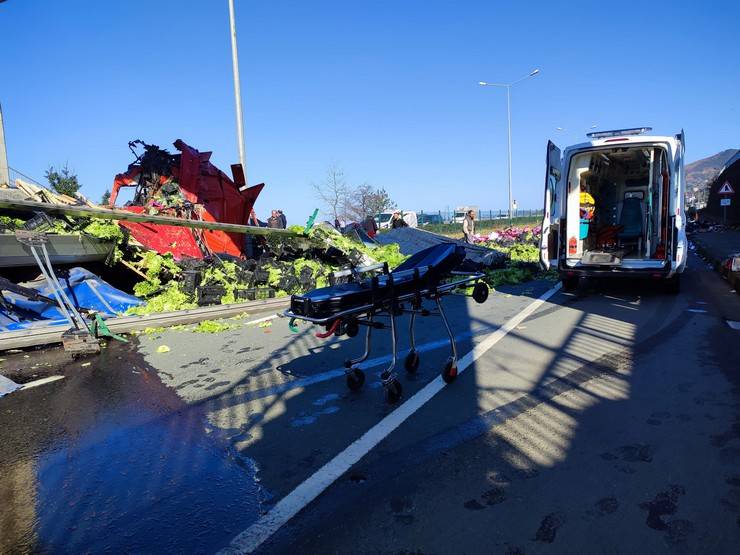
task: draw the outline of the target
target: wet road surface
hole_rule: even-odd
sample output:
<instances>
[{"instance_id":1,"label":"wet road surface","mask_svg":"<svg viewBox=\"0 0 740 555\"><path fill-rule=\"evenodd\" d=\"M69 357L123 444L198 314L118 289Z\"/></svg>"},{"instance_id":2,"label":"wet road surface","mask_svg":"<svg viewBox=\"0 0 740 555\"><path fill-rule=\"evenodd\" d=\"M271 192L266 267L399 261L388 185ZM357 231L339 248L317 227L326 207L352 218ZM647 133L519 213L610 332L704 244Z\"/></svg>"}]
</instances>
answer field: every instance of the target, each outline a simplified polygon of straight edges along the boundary
<instances>
[{"instance_id":1,"label":"wet road surface","mask_svg":"<svg viewBox=\"0 0 740 555\"><path fill-rule=\"evenodd\" d=\"M49 553L210 553L222 546L223 540L256 518L258 489L253 468L230 449L227 443L211 438L202 409L187 405L148 368L132 347L113 345L83 368L80 362L67 363L64 380L0 398L0 477L0 553L44 552Z\"/></svg>"},{"instance_id":2,"label":"wet road surface","mask_svg":"<svg viewBox=\"0 0 740 555\"><path fill-rule=\"evenodd\" d=\"M477 360L454 384L440 391L262 546L269 553L631 553L638 552L731 553L740 539L740 427L738 423L738 334L724 320L740 320L740 304L728 286L694 257L680 296L666 296L639 285L609 287L578 296L559 292ZM0 473L13 477L0 483L0 552L216 552L367 431L398 408L386 404L375 377L387 363L387 338L379 334L364 391L348 392L341 369L344 357L362 350L360 338L319 341L305 325L294 335L282 319L212 335L170 330L140 337L137 345L109 347L86 367L75 361L63 370L65 380L0 398ZM484 306L456 296L446 301L464 355L553 285L537 282L493 294ZM422 365L417 375L400 375L406 401L437 377L449 352L439 320L429 319L418 326L417 343L422 346ZM403 323L399 334L402 350L408 346Z\"/></svg>"}]
</instances>

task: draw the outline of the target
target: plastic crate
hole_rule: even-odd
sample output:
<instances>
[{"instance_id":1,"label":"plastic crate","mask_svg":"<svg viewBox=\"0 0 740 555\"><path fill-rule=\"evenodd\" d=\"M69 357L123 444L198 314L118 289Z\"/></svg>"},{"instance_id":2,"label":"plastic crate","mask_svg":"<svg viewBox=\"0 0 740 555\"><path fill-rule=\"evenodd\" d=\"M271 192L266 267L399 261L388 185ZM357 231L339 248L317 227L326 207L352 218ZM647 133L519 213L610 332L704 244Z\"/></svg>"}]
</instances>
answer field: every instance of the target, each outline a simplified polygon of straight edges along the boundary
<instances>
[{"instance_id":1,"label":"plastic crate","mask_svg":"<svg viewBox=\"0 0 740 555\"><path fill-rule=\"evenodd\" d=\"M183 270L180 275L180 288L183 293L190 295L194 295L202 279L202 272L199 270Z\"/></svg>"},{"instance_id":2,"label":"plastic crate","mask_svg":"<svg viewBox=\"0 0 740 555\"><path fill-rule=\"evenodd\" d=\"M271 288L267 287L265 288L247 288L249 289L237 288L235 291L235 298L239 300L251 301L256 300L263 300L275 297L275 290Z\"/></svg>"},{"instance_id":3,"label":"plastic crate","mask_svg":"<svg viewBox=\"0 0 740 555\"><path fill-rule=\"evenodd\" d=\"M264 269L255 269L253 276L253 283L257 285L266 284L269 280L269 271Z\"/></svg>"},{"instance_id":4,"label":"plastic crate","mask_svg":"<svg viewBox=\"0 0 740 555\"><path fill-rule=\"evenodd\" d=\"M41 212L36 212L34 217L30 219L23 224L23 228L28 231L42 231L54 225L54 221L45 213Z\"/></svg>"},{"instance_id":5,"label":"plastic crate","mask_svg":"<svg viewBox=\"0 0 740 555\"><path fill-rule=\"evenodd\" d=\"M248 285L252 283L254 272L245 269L237 268L236 273L236 277L237 283L242 284Z\"/></svg>"},{"instance_id":6,"label":"plastic crate","mask_svg":"<svg viewBox=\"0 0 740 555\"><path fill-rule=\"evenodd\" d=\"M221 285L207 285L205 286L199 286L197 290L198 292L197 297L197 304L200 306L212 305L221 303L221 298L226 292L225 287Z\"/></svg>"}]
</instances>

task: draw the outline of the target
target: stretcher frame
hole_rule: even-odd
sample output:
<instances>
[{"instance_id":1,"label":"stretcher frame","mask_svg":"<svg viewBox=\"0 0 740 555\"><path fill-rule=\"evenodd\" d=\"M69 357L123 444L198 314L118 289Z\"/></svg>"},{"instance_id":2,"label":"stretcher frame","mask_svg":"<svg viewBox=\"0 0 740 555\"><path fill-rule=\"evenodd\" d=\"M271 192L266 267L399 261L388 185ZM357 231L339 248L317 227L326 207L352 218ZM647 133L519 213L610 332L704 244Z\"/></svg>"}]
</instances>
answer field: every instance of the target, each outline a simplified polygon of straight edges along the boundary
<instances>
[{"instance_id":1,"label":"stretcher frame","mask_svg":"<svg viewBox=\"0 0 740 555\"><path fill-rule=\"evenodd\" d=\"M403 271L413 273L412 284L415 290L399 295L394 294L394 274L388 271L387 265L381 264L354 269L349 273L358 278L361 274L382 269L388 280L381 289L376 276L371 279L372 302L321 317L313 317L295 313L289 308L282 314L290 319L291 328L297 319L325 327L327 332L315 334L320 338L345 335L353 337L358 334L360 325L366 327L364 353L358 357L345 360L345 372L347 385L351 391L360 391L365 381L365 375L359 365L370 357L372 329L391 329L391 361L379 376L388 402L396 402L402 396L402 388L395 370L398 357L398 348L396 317L404 313L410 314L409 325L410 349L404 362L405 369L410 374L416 373L420 360L415 341L414 327L417 316L440 316L449 338L451 353L441 373L442 379L448 384L453 382L457 376L457 364L458 358L456 341L440 299L458 289L474 285L473 298L479 303L484 303L488 296L488 286L481 280L485 274L478 272L449 271L439 276L432 266L423 266ZM436 313L424 308L424 300L433 300L436 305ZM449 275L459 278L445 283L439 283ZM389 324L378 322L377 317L389 317ZM347 275L346 269L342 274Z\"/></svg>"}]
</instances>

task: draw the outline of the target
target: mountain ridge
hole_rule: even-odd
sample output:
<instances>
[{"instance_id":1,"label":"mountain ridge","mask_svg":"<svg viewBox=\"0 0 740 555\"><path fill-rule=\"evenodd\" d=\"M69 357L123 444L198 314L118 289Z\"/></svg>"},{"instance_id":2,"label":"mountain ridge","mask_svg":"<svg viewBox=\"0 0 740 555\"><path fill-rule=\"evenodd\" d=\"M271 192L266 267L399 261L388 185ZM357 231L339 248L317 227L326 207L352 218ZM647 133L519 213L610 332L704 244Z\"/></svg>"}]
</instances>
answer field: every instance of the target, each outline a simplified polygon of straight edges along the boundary
<instances>
[{"instance_id":1,"label":"mountain ridge","mask_svg":"<svg viewBox=\"0 0 740 555\"><path fill-rule=\"evenodd\" d=\"M725 165L740 149L726 149L711 156L700 159L686 165L685 171L687 191L692 191L695 187L701 191L706 189L717 176Z\"/></svg>"}]
</instances>

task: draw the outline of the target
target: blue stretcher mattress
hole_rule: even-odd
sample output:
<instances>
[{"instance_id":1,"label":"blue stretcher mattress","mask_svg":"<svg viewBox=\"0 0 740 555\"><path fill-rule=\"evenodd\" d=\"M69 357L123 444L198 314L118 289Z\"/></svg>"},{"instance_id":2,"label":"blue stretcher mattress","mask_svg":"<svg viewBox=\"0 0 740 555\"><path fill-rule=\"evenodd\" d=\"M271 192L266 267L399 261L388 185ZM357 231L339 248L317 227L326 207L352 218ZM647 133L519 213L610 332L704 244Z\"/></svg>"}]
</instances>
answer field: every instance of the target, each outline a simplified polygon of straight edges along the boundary
<instances>
[{"instance_id":1,"label":"blue stretcher mattress","mask_svg":"<svg viewBox=\"0 0 740 555\"><path fill-rule=\"evenodd\" d=\"M302 295L292 295L290 312L296 315L312 318L328 318L337 313L375 303L382 303L392 298L436 285L442 278L461 264L465 257L465 248L452 243L445 243L432 246L415 254L388 274L366 279L360 282L354 282L316 289Z\"/></svg>"}]
</instances>

